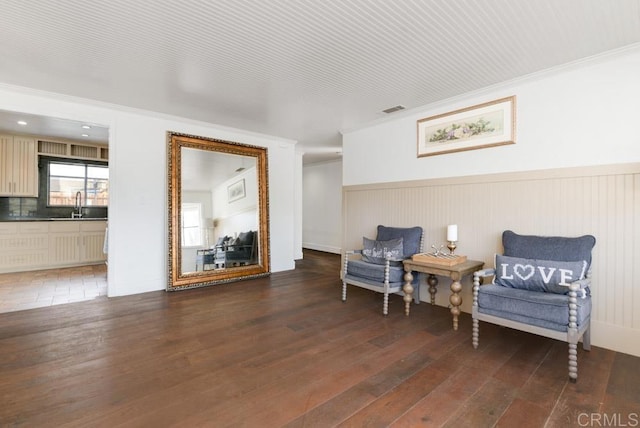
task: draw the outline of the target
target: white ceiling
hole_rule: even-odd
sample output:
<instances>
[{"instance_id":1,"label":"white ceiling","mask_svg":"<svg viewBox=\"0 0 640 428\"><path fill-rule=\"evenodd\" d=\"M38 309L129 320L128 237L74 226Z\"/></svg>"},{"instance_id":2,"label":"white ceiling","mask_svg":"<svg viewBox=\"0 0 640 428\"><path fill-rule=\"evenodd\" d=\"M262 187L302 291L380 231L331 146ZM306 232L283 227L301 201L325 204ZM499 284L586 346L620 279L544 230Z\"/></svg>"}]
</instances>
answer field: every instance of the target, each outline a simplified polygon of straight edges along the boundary
<instances>
[{"instance_id":1,"label":"white ceiling","mask_svg":"<svg viewBox=\"0 0 640 428\"><path fill-rule=\"evenodd\" d=\"M109 0L2 0L0 7L0 82L166 113L298 140L306 163L334 157L341 147L340 131L383 118L382 110L397 105L415 108L549 68L640 42L640 0L291 0Z\"/></svg>"},{"instance_id":2,"label":"white ceiling","mask_svg":"<svg viewBox=\"0 0 640 428\"><path fill-rule=\"evenodd\" d=\"M183 147L181 153L181 182L182 190L209 192L234 176L245 173L246 170L257 167L255 158L239 155L216 152L211 152Z\"/></svg>"},{"instance_id":3,"label":"white ceiling","mask_svg":"<svg viewBox=\"0 0 640 428\"><path fill-rule=\"evenodd\" d=\"M36 136L56 137L60 139L103 144L108 144L109 129L105 127L95 124L29 114L0 110L0 131L15 134L28 134Z\"/></svg>"}]
</instances>

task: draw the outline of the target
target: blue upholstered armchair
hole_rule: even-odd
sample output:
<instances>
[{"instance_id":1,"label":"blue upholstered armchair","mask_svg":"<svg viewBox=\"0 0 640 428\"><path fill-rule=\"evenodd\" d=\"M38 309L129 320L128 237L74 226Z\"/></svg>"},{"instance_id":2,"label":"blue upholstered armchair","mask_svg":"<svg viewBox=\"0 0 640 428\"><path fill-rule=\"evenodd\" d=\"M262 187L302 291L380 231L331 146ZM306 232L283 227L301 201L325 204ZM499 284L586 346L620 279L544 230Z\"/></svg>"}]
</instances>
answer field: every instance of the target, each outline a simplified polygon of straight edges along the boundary
<instances>
[{"instance_id":1,"label":"blue upholstered armchair","mask_svg":"<svg viewBox=\"0 0 640 428\"><path fill-rule=\"evenodd\" d=\"M215 247L215 266L221 268L230 267L234 265L247 265L257 263L258 259L257 248L257 232L253 231L249 231L240 233L237 238L225 237L220 238Z\"/></svg>"},{"instance_id":2,"label":"blue upholstered armchair","mask_svg":"<svg viewBox=\"0 0 640 428\"><path fill-rule=\"evenodd\" d=\"M347 251L345 255L344 268L342 274L343 285L342 290L342 301L346 301L347 283L385 294L383 300L383 314L388 315L388 294L401 291L404 284L404 271L402 260L422 251L423 237L423 229L419 227L403 228L379 226L377 228L377 235L375 240L363 238L363 249ZM420 303L419 288L419 277L415 273L413 283L414 289L413 296L416 303ZM356 254L361 256L361 260L352 258Z\"/></svg>"},{"instance_id":3,"label":"blue upholstered armchair","mask_svg":"<svg viewBox=\"0 0 640 428\"><path fill-rule=\"evenodd\" d=\"M479 345L479 320L569 342L569 377L571 382L577 382L577 343L582 337L584 350L590 350L590 331L591 309L590 281L591 253L596 241L592 235L577 237L551 237L519 235L511 231L504 231L502 239L505 254L495 256L495 268L478 271L474 275L472 316L473 320L472 342L475 349ZM492 284L481 285L481 278L494 276Z\"/></svg>"}]
</instances>

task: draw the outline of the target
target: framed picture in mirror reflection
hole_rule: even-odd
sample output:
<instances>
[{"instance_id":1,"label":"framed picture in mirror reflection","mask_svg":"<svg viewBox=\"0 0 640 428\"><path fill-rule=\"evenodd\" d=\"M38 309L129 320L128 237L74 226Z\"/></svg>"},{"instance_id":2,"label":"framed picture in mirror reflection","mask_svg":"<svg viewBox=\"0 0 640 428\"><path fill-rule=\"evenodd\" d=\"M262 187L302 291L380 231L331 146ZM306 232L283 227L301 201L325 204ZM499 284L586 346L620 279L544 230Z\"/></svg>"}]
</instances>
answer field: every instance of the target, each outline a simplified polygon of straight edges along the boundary
<instances>
[{"instance_id":1,"label":"framed picture in mirror reflection","mask_svg":"<svg viewBox=\"0 0 640 428\"><path fill-rule=\"evenodd\" d=\"M234 183L228 186L228 202L230 203L243 198L246 196L246 191L244 178Z\"/></svg>"}]
</instances>

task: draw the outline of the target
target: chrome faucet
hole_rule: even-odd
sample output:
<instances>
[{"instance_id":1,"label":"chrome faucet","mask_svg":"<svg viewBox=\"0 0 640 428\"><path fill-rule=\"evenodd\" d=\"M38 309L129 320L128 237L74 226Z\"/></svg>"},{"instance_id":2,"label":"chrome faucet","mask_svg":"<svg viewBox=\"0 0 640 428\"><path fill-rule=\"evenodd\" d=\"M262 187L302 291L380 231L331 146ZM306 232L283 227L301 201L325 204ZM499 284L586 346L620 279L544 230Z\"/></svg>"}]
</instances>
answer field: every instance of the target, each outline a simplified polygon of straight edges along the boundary
<instances>
[{"instance_id":1,"label":"chrome faucet","mask_svg":"<svg viewBox=\"0 0 640 428\"><path fill-rule=\"evenodd\" d=\"M83 215L82 210L82 194L79 190L77 193L76 191L75 199L74 212L72 212L71 217L74 218L82 218Z\"/></svg>"}]
</instances>

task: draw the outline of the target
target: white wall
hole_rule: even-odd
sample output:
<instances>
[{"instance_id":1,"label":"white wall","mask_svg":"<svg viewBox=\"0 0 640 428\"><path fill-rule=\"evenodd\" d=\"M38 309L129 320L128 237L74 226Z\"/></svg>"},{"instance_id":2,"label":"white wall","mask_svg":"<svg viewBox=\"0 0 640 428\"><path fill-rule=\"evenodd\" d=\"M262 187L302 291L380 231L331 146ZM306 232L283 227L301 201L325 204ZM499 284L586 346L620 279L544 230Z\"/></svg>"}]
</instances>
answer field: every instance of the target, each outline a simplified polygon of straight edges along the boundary
<instances>
[{"instance_id":1,"label":"white wall","mask_svg":"<svg viewBox=\"0 0 640 428\"><path fill-rule=\"evenodd\" d=\"M110 296L125 295L165 289L167 282L167 155L166 131L172 131L239 142L268 148L269 175L271 271L276 272L294 268L294 212L293 208L295 153L295 141L288 140L205 123L86 100L6 85L0 87L0 109L10 110L99 124L110 127L110 141L109 266L108 279Z\"/></svg>"},{"instance_id":2,"label":"white wall","mask_svg":"<svg viewBox=\"0 0 640 428\"><path fill-rule=\"evenodd\" d=\"M213 218L222 218L231 217L240 213L248 211L256 212L258 199L257 178L256 166L245 170L231 178L223 182L213 190ZM236 183L241 180L244 180L245 190L245 197L236 200L228 203L228 187ZM257 230L257 219L251 226L252 230Z\"/></svg>"},{"instance_id":3,"label":"white wall","mask_svg":"<svg viewBox=\"0 0 640 428\"><path fill-rule=\"evenodd\" d=\"M259 230L258 202L257 171L255 166L243 171L239 174L223 182L213 190L213 214L215 227L213 243L217 242L218 238L226 236L237 237L239 233ZM229 186L238 182L240 180L244 180L245 184L245 197L236 200L228 203L229 195L228 190Z\"/></svg>"},{"instance_id":4,"label":"white wall","mask_svg":"<svg viewBox=\"0 0 640 428\"><path fill-rule=\"evenodd\" d=\"M299 260L303 258L303 254L302 250L303 246L303 199L304 197L302 184L303 178L303 153L299 152L296 152L296 161L294 181L295 189L294 195L295 197L294 205L295 213L295 222L294 251L295 259Z\"/></svg>"},{"instance_id":5,"label":"white wall","mask_svg":"<svg viewBox=\"0 0 640 428\"><path fill-rule=\"evenodd\" d=\"M353 245L364 235L371 234L376 224L390 222L398 226L422 224L428 234L425 245L444 242L445 225L457 223L464 238L459 243L459 252L491 265L491 253L501 251L500 233L512 227L518 233L573 236L590 233L596 236L594 267L598 276L594 283L593 344L640 356L640 301L640 286L631 279L637 277L640 229L637 222L639 181L637 167L640 157L640 133L635 131L640 93L640 46L635 47L507 84L407 113L402 117L344 133L343 166L345 193L350 195L344 211L344 245ZM416 120L512 95L517 97L517 144L421 158L416 157ZM396 208L386 214L372 210L381 203ZM467 287L462 309L469 310L469 291ZM377 191L371 195L362 191L370 187ZM557 175L565 180L553 180Z\"/></svg>"},{"instance_id":6,"label":"white wall","mask_svg":"<svg viewBox=\"0 0 640 428\"><path fill-rule=\"evenodd\" d=\"M400 118L344 133L343 140L343 185L349 185L482 174L489 173L633 162L640 160L640 133L635 131L640 91L640 47L631 48L558 70L455 99L451 101L426 106L404 114ZM516 144L428 157L417 158L416 120L512 95L516 95Z\"/></svg>"},{"instance_id":7,"label":"white wall","mask_svg":"<svg viewBox=\"0 0 640 428\"><path fill-rule=\"evenodd\" d=\"M306 165L303 170L303 240L302 247L311 249L339 254L341 250L342 234L342 160Z\"/></svg>"}]
</instances>

